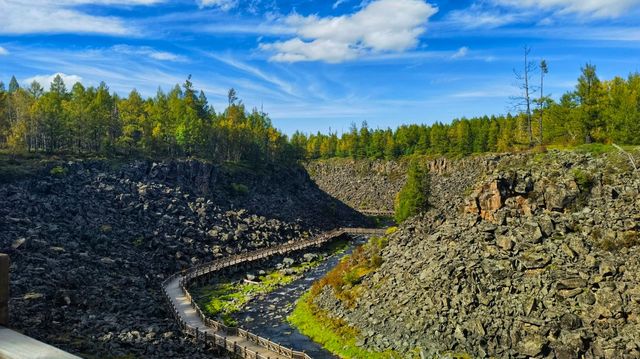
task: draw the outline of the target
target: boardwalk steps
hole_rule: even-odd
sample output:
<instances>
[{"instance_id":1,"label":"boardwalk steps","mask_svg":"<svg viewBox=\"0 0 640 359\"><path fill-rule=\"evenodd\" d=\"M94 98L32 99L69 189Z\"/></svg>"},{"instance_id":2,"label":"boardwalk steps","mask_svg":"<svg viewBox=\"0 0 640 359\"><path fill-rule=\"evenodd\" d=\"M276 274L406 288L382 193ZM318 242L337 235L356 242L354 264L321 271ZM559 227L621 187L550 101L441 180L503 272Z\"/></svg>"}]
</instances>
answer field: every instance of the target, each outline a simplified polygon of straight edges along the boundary
<instances>
[{"instance_id":1,"label":"boardwalk steps","mask_svg":"<svg viewBox=\"0 0 640 359\"><path fill-rule=\"evenodd\" d=\"M199 265L184 271L176 273L165 280L162 285L164 293L175 319L186 334L210 345L219 347L242 358L251 359L312 359L306 353L287 348L276 343L240 328L227 327L221 323L206 317L200 308L193 300L188 290L189 285L195 280L212 274L225 268L266 258L276 255L280 255L327 243L346 234L359 235L385 235L385 229L352 228L341 228L320 235L312 239L290 243L241 254Z\"/></svg>"}]
</instances>

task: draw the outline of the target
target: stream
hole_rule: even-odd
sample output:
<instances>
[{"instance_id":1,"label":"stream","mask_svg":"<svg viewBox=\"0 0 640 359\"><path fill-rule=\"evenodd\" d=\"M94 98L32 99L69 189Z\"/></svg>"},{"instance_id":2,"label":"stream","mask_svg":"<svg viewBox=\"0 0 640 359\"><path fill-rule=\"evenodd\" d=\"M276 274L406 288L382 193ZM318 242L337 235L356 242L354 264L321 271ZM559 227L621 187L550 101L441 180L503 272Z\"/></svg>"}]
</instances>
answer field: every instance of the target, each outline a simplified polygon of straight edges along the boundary
<instances>
[{"instance_id":1,"label":"stream","mask_svg":"<svg viewBox=\"0 0 640 359\"><path fill-rule=\"evenodd\" d=\"M295 303L304 293L308 291L314 282L322 277L339 263L340 259L351 253L354 248L364 242L360 237L350 241L346 251L328 256L321 264L306 271L301 278L270 293L257 297L247 304L241 312L236 313L232 316L238 321L239 326L251 332L276 342L283 346L293 348L299 351L304 351L315 359L338 358L290 325L286 319L294 309Z\"/></svg>"}]
</instances>

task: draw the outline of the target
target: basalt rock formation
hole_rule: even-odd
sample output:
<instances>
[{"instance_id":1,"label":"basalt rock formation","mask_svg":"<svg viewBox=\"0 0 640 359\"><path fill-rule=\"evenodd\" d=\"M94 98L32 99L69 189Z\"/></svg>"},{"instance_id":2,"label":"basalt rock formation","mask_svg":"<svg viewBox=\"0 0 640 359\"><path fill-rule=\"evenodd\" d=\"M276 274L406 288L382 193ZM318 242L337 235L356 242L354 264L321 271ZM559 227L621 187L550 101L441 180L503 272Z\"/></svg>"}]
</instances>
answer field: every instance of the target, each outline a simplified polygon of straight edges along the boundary
<instances>
[{"instance_id":1,"label":"basalt rock formation","mask_svg":"<svg viewBox=\"0 0 640 359\"><path fill-rule=\"evenodd\" d=\"M216 166L197 161L137 162L112 169L103 161L85 161L66 164L58 169L47 168L33 178L0 186L0 251L11 255L11 295L10 306L12 326L26 334L71 352L90 357L212 357L204 348L188 340L182 335L165 303L160 284L168 275L185 268L224 256L300 239L327 228L333 228L359 222L362 217L317 189L301 169L264 169L256 173L247 169Z\"/></svg>"},{"instance_id":2,"label":"basalt rock formation","mask_svg":"<svg viewBox=\"0 0 640 359\"><path fill-rule=\"evenodd\" d=\"M432 171L433 208L426 214L410 219L389 236L389 245L382 250L383 264L362 280L362 294L351 306L338 300L327 286L314 301L334 316L346 321L359 330L358 344L373 350L394 349L404 353L419 349L428 354L467 353L473 357L526 358L640 358L640 174L632 171L624 156L614 153L598 155L553 151L545 154L492 156L465 160L478 166L450 164L456 170L454 178L474 178L466 189L442 186L447 177ZM447 206L441 206L442 198L448 198Z\"/></svg>"}]
</instances>

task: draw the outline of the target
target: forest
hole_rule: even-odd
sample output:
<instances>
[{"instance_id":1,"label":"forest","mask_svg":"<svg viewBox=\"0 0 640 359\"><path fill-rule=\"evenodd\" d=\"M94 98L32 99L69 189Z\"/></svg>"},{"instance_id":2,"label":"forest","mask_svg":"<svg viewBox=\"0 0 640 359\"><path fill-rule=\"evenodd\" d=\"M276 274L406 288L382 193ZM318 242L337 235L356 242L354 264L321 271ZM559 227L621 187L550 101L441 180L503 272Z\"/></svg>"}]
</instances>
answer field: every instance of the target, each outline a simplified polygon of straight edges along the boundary
<instances>
[{"instance_id":1,"label":"forest","mask_svg":"<svg viewBox=\"0 0 640 359\"><path fill-rule=\"evenodd\" d=\"M583 68L574 90L566 93L557 101L545 95L531 100L531 108L528 112L524 106L517 114L456 119L449 123L436 122L432 125L404 125L394 129L370 129L365 121L359 128L353 123L349 131L340 135L336 133L306 135L297 131L291 138L291 142L305 159L341 157L381 159L391 159L414 154L441 155L445 154L462 155L487 152L504 152L525 149L542 145L574 146L587 143L611 143L631 145L640 144L640 73L630 74L626 79L619 77L606 81L599 80L595 65L587 64Z\"/></svg>"},{"instance_id":2,"label":"forest","mask_svg":"<svg viewBox=\"0 0 640 359\"><path fill-rule=\"evenodd\" d=\"M285 163L295 159L294 152L286 137L273 126L267 114L256 109L248 111L233 89L228 92L228 107L222 112L218 113L210 106L204 93L194 89L190 77L181 85L177 85L167 93L159 89L155 97L144 99L135 89L124 99L111 92L106 84L102 83L97 87L85 87L80 83L75 83L69 91L62 78L58 75L53 81L49 91L45 91L39 83L34 81L28 88L21 88L14 76L7 87L0 81L0 147L8 148L12 153L33 152L110 156L198 157L218 162L232 161L256 164L267 163Z\"/></svg>"},{"instance_id":3,"label":"forest","mask_svg":"<svg viewBox=\"0 0 640 359\"><path fill-rule=\"evenodd\" d=\"M256 109L247 110L233 89L229 90L227 107L219 113L209 104L204 93L193 88L191 77L166 93L159 89L155 97L145 99L134 89L125 99L111 92L105 82L96 87L86 87L76 82L69 91L61 77L56 77L47 92L37 81L23 89L14 76L7 87L0 81L0 148L9 149L12 153L29 152L64 153L112 156L135 156L140 155L170 157L194 156L218 162L232 161L252 164L275 163L290 163L297 160L339 157L389 159L416 154L440 155L445 154L464 155L475 153L519 150L541 145L557 145L570 146L593 142L640 145L640 74L634 73L625 78L617 77L611 80L599 80L595 65L585 64L574 90L564 94L558 101L542 94L534 99L527 97L529 106L513 115L455 119L450 123L437 122L431 125L404 125L394 129L371 129L364 121L359 128L354 123L347 133L307 134L296 132L289 138L275 128L267 114ZM546 72L541 71L541 84Z\"/></svg>"}]
</instances>

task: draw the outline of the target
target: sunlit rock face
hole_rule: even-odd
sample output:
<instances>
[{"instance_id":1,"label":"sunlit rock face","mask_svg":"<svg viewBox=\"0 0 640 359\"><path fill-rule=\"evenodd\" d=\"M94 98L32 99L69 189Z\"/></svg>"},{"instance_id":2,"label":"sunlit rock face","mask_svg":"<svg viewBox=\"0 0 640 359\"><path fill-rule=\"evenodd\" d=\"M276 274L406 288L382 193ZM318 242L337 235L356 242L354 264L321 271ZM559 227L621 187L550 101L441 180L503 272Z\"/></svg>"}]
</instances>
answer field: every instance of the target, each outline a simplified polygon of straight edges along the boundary
<instances>
[{"instance_id":1,"label":"sunlit rock face","mask_svg":"<svg viewBox=\"0 0 640 359\"><path fill-rule=\"evenodd\" d=\"M393 349L402 352L410 352L417 348L427 353L469 353L472 357L597 358L640 357L637 341L640 323L640 179L622 155L615 153L598 156L565 152L550 152L545 154L501 156L485 173L458 170L453 177L432 174L432 208L428 213L408 220L389 236L389 244L382 252L383 262L380 268L363 278L361 294L353 305L342 304L327 287L315 300L318 305L357 328L360 333L359 344L373 350ZM468 183L467 189L450 190L453 186L438 186L449 178L451 183ZM444 206L440 198L449 198ZM464 181L454 177L469 178Z\"/></svg>"}]
</instances>

